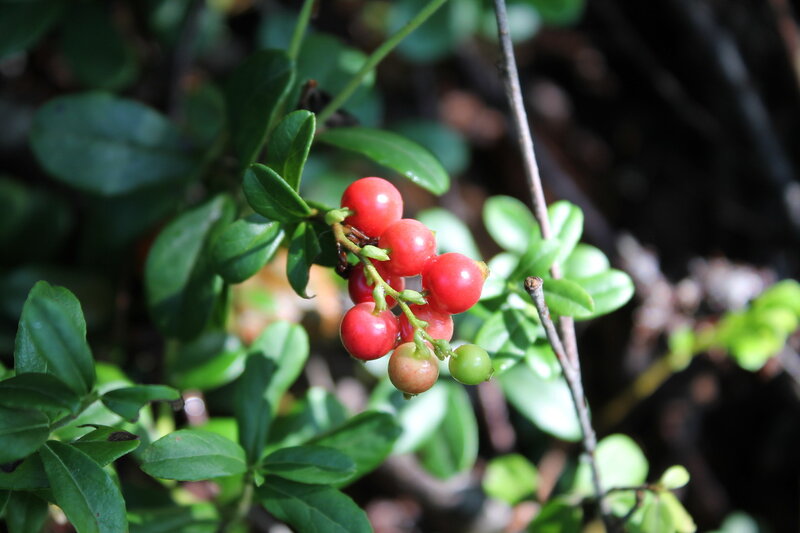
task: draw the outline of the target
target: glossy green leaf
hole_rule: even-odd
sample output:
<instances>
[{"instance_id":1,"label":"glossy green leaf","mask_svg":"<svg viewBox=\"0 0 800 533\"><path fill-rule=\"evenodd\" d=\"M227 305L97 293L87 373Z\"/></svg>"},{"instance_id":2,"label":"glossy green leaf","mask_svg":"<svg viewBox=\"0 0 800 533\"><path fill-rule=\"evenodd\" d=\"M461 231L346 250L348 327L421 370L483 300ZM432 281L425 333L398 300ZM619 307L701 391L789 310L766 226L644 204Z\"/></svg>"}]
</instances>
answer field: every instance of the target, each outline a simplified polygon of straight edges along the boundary
<instances>
[{"instance_id":1,"label":"glossy green leaf","mask_svg":"<svg viewBox=\"0 0 800 533\"><path fill-rule=\"evenodd\" d=\"M283 240L284 234L279 223L264 218L258 214L254 214L231 223L215 240L211 249L211 254L215 270L227 283L239 283L251 277L261 269L274 255Z\"/></svg>"},{"instance_id":2,"label":"glossy green leaf","mask_svg":"<svg viewBox=\"0 0 800 533\"><path fill-rule=\"evenodd\" d=\"M540 378L548 380L552 379L560 375L562 371L559 362L546 337L542 337L528 347L525 353L525 361L528 365Z\"/></svg>"},{"instance_id":3,"label":"glossy green leaf","mask_svg":"<svg viewBox=\"0 0 800 533\"><path fill-rule=\"evenodd\" d=\"M561 498L555 498L548 501L543 507L531 523L528 529L529 533L578 533L582 532L583 512L582 506L578 503L573 503Z\"/></svg>"},{"instance_id":4,"label":"glossy green leaf","mask_svg":"<svg viewBox=\"0 0 800 533\"><path fill-rule=\"evenodd\" d=\"M285 180L295 191L299 190L303 169L311 147L316 127L315 115L307 110L297 110L286 115L276 127L270 136L267 146L267 153L266 164Z\"/></svg>"},{"instance_id":5,"label":"glossy green leaf","mask_svg":"<svg viewBox=\"0 0 800 533\"><path fill-rule=\"evenodd\" d=\"M201 335L192 341L181 345L168 369L169 383L182 390L189 389L207 390L216 388L231 382L237 378L243 371L246 357L246 351L240 340L236 336L217 331L209 331Z\"/></svg>"},{"instance_id":6,"label":"glossy green leaf","mask_svg":"<svg viewBox=\"0 0 800 533\"><path fill-rule=\"evenodd\" d=\"M180 400L181 396L179 392L173 388L161 385L137 385L129 387L112 390L104 394L101 399L105 406L129 421L135 422L139 416L139 410L150 402L161 401L175 401Z\"/></svg>"},{"instance_id":7,"label":"glossy green leaf","mask_svg":"<svg viewBox=\"0 0 800 533\"><path fill-rule=\"evenodd\" d=\"M190 505L173 506L154 509L146 509L129 512L130 533L216 533L220 526L220 518L218 509L210 502L204 502Z\"/></svg>"},{"instance_id":8,"label":"glossy green leaf","mask_svg":"<svg viewBox=\"0 0 800 533\"><path fill-rule=\"evenodd\" d=\"M491 459L487 465L482 484L484 491L491 497L505 502L512 506L526 499L533 497L537 489L539 478L538 470L527 458L519 454L508 454Z\"/></svg>"},{"instance_id":9,"label":"glossy green leaf","mask_svg":"<svg viewBox=\"0 0 800 533\"><path fill-rule=\"evenodd\" d=\"M186 481L210 479L244 473L247 467L244 450L237 444L217 434L202 430L193 429L176 431L165 436L150 445L143 453L141 466L142 470L153 477Z\"/></svg>"},{"instance_id":10,"label":"glossy green leaf","mask_svg":"<svg viewBox=\"0 0 800 533\"><path fill-rule=\"evenodd\" d=\"M286 268L287 277L295 293L304 298L312 298L307 294L306 289L309 279L309 271L314 260L321 252L320 245L311 224L302 221L295 229L290 240Z\"/></svg>"},{"instance_id":11,"label":"glossy green leaf","mask_svg":"<svg viewBox=\"0 0 800 533\"><path fill-rule=\"evenodd\" d=\"M267 476L263 484L256 491L258 499L270 513L280 520L285 522L297 531L335 533L368 533L373 531L365 513L348 496L330 486L302 484L272 476Z\"/></svg>"},{"instance_id":12,"label":"glossy green leaf","mask_svg":"<svg viewBox=\"0 0 800 533\"><path fill-rule=\"evenodd\" d=\"M39 281L31 290L24 305L18 328L15 345L15 367L17 374L32 372L46 372L55 375L74 391L81 395L90 391L95 381L94 361L86 337L86 325L79 301L70 291L62 287L53 286L44 281Z\"/></svg>"},{"instance_id":13,"label":"glossy green leaf","mask_svg":"<svg viewBox=\"0 0 800 533\"><path fill-rule=\"evenodd\" d=\"M77 79L84 85L92 88L119 89L131 83L138 74L137 60L133 47L125 41L115 25L110 12L110 7L99 2L76 3L67 11L62 28L61 47L68 65Z\"/></svg>"},{"instance_id":14,"label":"glossy green leaf","mask_svg":"<svg viewBox=\"0 0 800 533\"><path fill-rule=\"evenodd\" d=\"M557 239L561 244L555 263L562 264L569 256L579 241L583 231L583 226L584 218L582 210L577 206L566 201L559 201L552 204L548 207L548 215L552 237Z\"/></svg>"},{"instance_id":15,"label":"glossy green leaf","mask_svg":"<svg viewBox=\"0 0 800 533\"><path fill-rule=\"evenodd\" d=\"M511 273L516 267L519 262L519 257L509 252L501 252L493 257L487 264L489 271L489 275L485 281L481 296L481 300L488 300L506 294L508 285L507 280Z\"/></svg>"},{"instance_id":16,"label":"glossy green leaf","mask_svg":"<svg viewBox=\"0 0 800 533\"><path fill-rule=\"evenodd\" d=\"M530 243L541 238L538 226L529 208L523 203L515 198L507 196L492 196L486 200L483 209L483 222L488 232L498 245L506 250L521 254L527 251Z\"/></svg>"},{"instance_id":17,"label":"glossy green leaf","mask_svg":"<svg viewBox=\"0 0 800 533\"><path fill-rule=\"evenodd\" d=\"M271 220L289 223L304 219L312 213L307 204L287 182L272 169L260 164L254 164L247 169L244 175L243 190L249 204L256 212Z\"/></svg>"},{"instance_id":18,"label":"glossy green leaf","mask_svg":"<svg viewBox=\"0 0 800 533\"><path fill-rule=\"evenodd\" d=\"M444 381L443 385L447 392L446 414L438 428L419 449L423 467L434 476L445 479L472 468L477 457L478 447L478 429L474 411L465 387Z\"/></svg>"},{"instance_id":19,"label":"glossy green leaf","mask_svg":"<svg viewBox=\"0 0 800 533\"><path fill-rule=\"evenodd\" d=\"M251 357L256 352L274 363L276 370L271 374L265 396L274 413L280 404L282 397L301 374L309 355L309 341L307 333L302 326L284 321L278 321L269 325L250 347Z\"/></svg>"},{"instance_id":20,"label":"glossy green leaf","mask_svg":"<svg viewBox=\"0 0 800 533\"><path fill-rule=\"evenodd\" d=\"M561 266L563 276L567 278L573 279L590 277L605 272L611 267L608 259L604 253L596 247L583 243L578 243Z\"/></svg>"},{"instance_id":21,"label":"glossy green leaf","mask_svg":"<svg viewBox=\"0 0 800 533\"><path fill-rule=\"evenodd\" d=\"M204 327L209 319L222 287L222 280L214 274L208 254L208 248L215 234L227 225L233 218L234 207L232 201L226 196L218 196L182 214L165 227L152 245L145 267L145 289L150 312L156 325L165 335L186 339L194 338Z\"/></svg>"},{"instance_id":22,"label":"glossy green leaf","mask_svg":"<svg viewBox=\"0 0 800 533\"><path fill-rule=\"evenodd\" d=\"M347 420L348 414L345 408L335 395L320 387L311 387L306 393L305 397L291 407L289 411L278 416L273 423L268 440L273 447L293 446L306 441L311 438L342 424Z\"/></svg>"},{"instance_id":23,"label":"glossy green leaf","mask_svg":"<svg viewBox=\"0 0 800 533\"><path fill-rule=\"evenodd\" d=\"M10 1L5 1L0 4L0 58L15 53L23 51L34 45L51 26L57 21L66 5L60 0L29 0L24 2Z\"/></svg>"},{"instance_id":24,"label":"glossy green leaf","mask_svg":"<svg viewBox=\"0 0 800 533\"><path fill-rule=\"evenodd\" d=\"M602 439L598 444L595 455L596 461L604 488L625 487L638 486L645 482L649 467L647 460L640 448L630 437L622 434L613 434ZM579 466L575 477L574 488L582 494L588 495L593 494L593 489L590 470L587 462L583 461Z\"/></svg>"},{"instance_id":25,"label":"glossy green leaf","mask_svg":"<svg viewBox=\"0 0 800 533\"><path fill-rule=\"evenodd\" d=\"M697 531L697 527L693 519L686 510L682 504L672 492L659 493L663 504L668 510L674 529L678 533L693 533Z\"/></svg>"},{"instance_id":26,"label":"glossy green leaf","mask_svg":"<svg viewBox=\"0 0 800 533\"><path fill-rule=\"evenodd\" d=\"M13 490L17 491L26 490L44 489L49 487L49 483L40 457L38 453L35 453L22 460L9 463L0 464L0 489L5 490Z\"/></svg>"},{"instance_id":27,"label":"glossy green leaf","mask_svg":"<svg viewBox=\"0 0 800 533\"><path fill-rule=\"evenodd\" d=\"M267 474L271 474L282 478L301 483L316 484L326 484L341 483L346 481L356 473L356 466L352 459L338 450L321 446L308 445L306 446L287 447L278 450L265 457L261 465L262 470Z\"/></svg>"},{"instance_id":28,"label":"glossy green leaf","mask_svg":"<svg viewBox=\"0 0 800 533\"><path fill-rule=\"evenodd\" d=\"M288 92L294 77L293 63L283 50L262 50L253 54L237 68L226 88L226 94L232 143L241 163L241 168L247 168L255 161L266 140L269 125Z\"/></svg>"},{"instance_id":29,"label":"glossy green leaf","mask_svg":"<svg viewBox=\"0 0 800 533\"><path fill-rule=\"evenodd\" d=\"M266 394L271 378L275 375L278 368L274 360L260 353L254 353L246 358L245 370L235 386L234 412L238 423L238 441L244 450L249 464L256 464L259 460L266 444L267 436L273 416L273 407L267 399Z\"/></svg>"},{"instance_id":30,"label":"glossy green leaf","mask_svg":"<svg viewBox=\"0 0 800 533\"><path fill-rule=\"evenodd\" d=\"M544 336L544 332L537 319L522 309L510 308L495 313L488 318L478 331L474 342L487 350L492 355L494 371L499 374L509 369L517 362L524 358L536 341Z\"/></svg>"},{"instance_id":31,"label":"glossy green leaf","mask_svg":"<svg viewBox=\"0 0 800 533\"><path fill-rule=\"evenodd\" d=\"M627 303L632 298L635 289L631 278L623 271L611 269L590 277L576 279L572 280L581 286L590 296L594 304L594 311L589 315L580 318L589 318L604 315L618 309Z\"/></svg>"},{"instance_id":32,"label":"glossy green leaf","mask_svg":"<svg viewBox=\"0 0 800 533\"><path fill-rule=\"evenodd\" d=\"M640 508L631 516L628 525L628 529L633 533L677 533L673 523L671 514L662 497L663 493L659 494L648 493L644 495Z\"/></svg>"},{"instance_id":33,"label":"glossy green leaf","mask_svg":"<svg viewBox=\"0 0 800 533\"><path fill-rule=\"evenodd\" d=\"M73 413L78 409L80 402L79 397L59 379L51 374L33 373L20 374L0 382L0 405L8 407L27 408L62 411Z\"/></svg>"},{"instance_id":34,"label":"glossy green leaf","mask_svg":"<svg viewBox=\"0 0 800 533\"><path fill-rule=\"evenodd\" d=\"M372 411L366 411L350 419L326 433L311 439L307 443L336 449L351 458L356 463L356 472L350 482L371 471L384 461L391 451L402 430L394 416L388 413Z\"/></svg>"},{"instance_id":35,"label":"glossy green leaf","mask_svg":"<svg viewBox=\"0 0 800 533\"><path fill-rule=\"evenodd\" d=\"M140 443L139 436L126 431L106 426L97 426L94 430L70 444L90 457L101 466L105 466L136 449Z\"/></svg>"},{"instance_id":36,"label":"glossy green leaf","mask_svg":"<svg viewBox=\"0 0 800 533\"><path fill-rule=\"evenodd\" d=\"M8 505L8 509L5 519L8 529L8 533L37 533L41 531L48 514L48 505L46 501L29 492L12 492L9 498Z\"/></svg>"},{"instance_id":37,"label":"glossy green leaf","mask_svg":"<svg viewBox=\"0 0 800 533\"><path fill-rule=\"evenodd\" d=\"M525 252L521 257L516 267L509 277L509 281L519 281L531 276L543 277L547 275L551 266L560 252L561 244L556 238L548 240L534 240Z\"/></svg>"},{"instance_id":38,"label":"glossy green leaf","mask_svg":"<svg viewBox=\"0 0 800 533\"><path fill-rule=\"evenodd\" d=\"M416 218L430 229L435 232L439 253L457 252L477 260L482 257L470 231L463 221L447 210L442 208L431 208L418 213Z\"/></svg>"},{"instance_id":39,"label":"glossy green leaf","mask_svg":"<svg viewBox=\"0 0 800 533\"><path fill-rule=\"evenodd\" d=\"M317 136L317 140L344 149L359 153L382 165L398 172L420 186L437 195L443 194L449 187L449 176L438 160L425 148L397 134L383 130L359 127L332 128Z\"/></svg>"},{"instance_id":40,"label":"glossy green leaf","mask_svg":"<svg viewBox=\"0 0 800 533\"><path fill-rule=\"evenodd\" d=\"M31 131L31 146L40 164L54 177L71 186L93 193L106 196L118 195L153 186L186 181L196 170L198 158L194 147L167 118L141 103L100 92L89 92L59 97L48 102L36 112Z\"/></svg>"},{"instance_id":41,"label":"glossy green leaf","mask_svg":"<svg viewBox=\"0 0 800 533\"><path fill-rule=\"evenodd\" d=\"M414 118L392 124L391 130L429 149L439 160L450 175L458 175L465 171L469 163L470 151L466 141L460 133L439 121ZM460 0L456 2L447 2L446 7L453 6L461 2L473 3L472 0ZM415 30L411 36L417 35ZM408 38L402 42L408 42Z\"/></svg>"},{"instance_id":42,"label":"glossy green leaf","mask_svg":"<svg viewBox=\"0 0 800 533\"><path fill-rule=\"evenodd\" d=\"M70 445L55 441L50 441L39 451L49 480L55 501L63 511L78 533L119 533L127 528L124 500L119 488L108 474L88 456Z\"/></svg>"},{"instance_id":43,"label":"glossy green leaf","mask_svg":"<svg viewBox=\"0 0 800 533\"><path fill-rule=\"evenodd\" d=\"M591 316L594 310L594 303L590 295L581 286L574 282L566 279L546 279L543 285L545 302L551 313L563 316L571 316L577 318L585 318Z\"/></svg>"},{"instance_id":44,"label":"glossy green leaf","mask_svg":"<svg viewBox=\"0 0 800 533\"><path fill-rule=\"evenodd\" d=\"M680 488L686 485L690 480L690 475L686 468L681 465L673 465L666 470L662 475L659 482L665 488L672 490Z\"/></svg>"},{"instance_id":45,"label":"glossy green leaf","mask_svg":"<svg viewBox=\"0 0 800 533\"><path fill-rule=\"evenodd\" d=\"M497 378L508 400L520 413L531 421L542 430L563 440L576 441L581 438L580 426L571 397L569 390L564 379L544 380L539 377L526 365L517 364Z\"/></svg>"}]
</instances>

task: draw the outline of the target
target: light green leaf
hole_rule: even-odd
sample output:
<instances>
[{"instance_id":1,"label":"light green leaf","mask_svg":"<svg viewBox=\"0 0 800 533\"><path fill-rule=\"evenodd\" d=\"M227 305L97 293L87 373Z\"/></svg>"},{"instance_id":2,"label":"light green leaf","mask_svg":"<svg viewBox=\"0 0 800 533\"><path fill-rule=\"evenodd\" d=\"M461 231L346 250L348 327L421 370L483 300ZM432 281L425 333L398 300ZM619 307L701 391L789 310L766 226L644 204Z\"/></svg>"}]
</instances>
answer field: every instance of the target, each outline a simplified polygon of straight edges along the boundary
<instances>
[{"instance_id":1,"label":"light green leaf","mask_svg":"<svg viewBox=\"0 0 800 533\"><path fill-rule=\"evenodd\" d=\"M546 279L543 286L545 299L545 302L551 313L563 316L571 316L577 318L583 318L591 316L594 309L594 303L590 295L579 285L572 281L564 279Z\"/></svg>"},{"instance_id":2,"label":"light green leaf","mask_svg":"<svg viewBox=\"0 0 800 533\"><path fill-rule=\"evenodd\" d=\"M555 498L548 501L542 508L539 513L528 528L528 532L533 533L580 533L582 529L583 515L583 510L580 504L570 502L562 498Z\"/></svg>"},{"instance_id":3,"label":"light green leaf","mask_svg":"<svg viewBox=\"0 0 800 533\"><path fill-rule=\"evenodd\" d=\"M484 490L490 497L498 499L514 506L525 499L533 497L537 489L539 478L538 470L527 458L519 454L508 454L491 459L487 465L482 484Z\"/></svg>"},{"instance_id":4,"label":"light green leaf","mask_svg":"<svg viewBox=\"0 0 800 533\"><path fill-rule=\"evenodd\" d=\"M483 221L488 232L498 245L506 250L520 254L525 253L531 242L541 239L539 227L529 209L525 204L515 198L507 196L494 196L487 199L483 208Z\"/></svg>"},{"instance_id":5,"label":"light green leaf","mask_svg":"<svg viewBox=\"0 0 800 533\"><path fill-rule=\"evenodd\" d=\"M604 315L620 308L630 300L634 293L634 285L628 274L619 270L612 269L589 277L572 280L581 286L590 296L594 304L594 309L591 314L580 318L592 318Z\"/></svg>"},{"instance_id":6,"label":"light green leaf","mask_svg":"<svg viewBox=\"0 0 800 533\"><path fill-rule=\"evenodd\" d=\"M57 21L66 5L60 0L30 0L22 2L3 2L0 11L0 58L23 51L34 45L49 28Z\"/></svg>"},{"instance_id":7,"label":"light green leaf","mask_svg":"<svg viewBox=\"0 0 800 533\"><path fill-rule=\"evenodd\" d=\"M544 336L544 331L538 322L521 309L509 308L495 313L488 318L478 332L474 342L487 350L492 357L494 370L498 374L505 372L525 356L534 345L535 341Z\"/></svg>"},{"instance_id":8,"label":"light green leaf","mask_svg":"<svg viewBox=\"0 0 800 533\"><path fill-rule=\"evenodd\" d=\"M357 152L384 166L396 171L420 186L437 195L443 194L449 187L449 176L438 160L425 148L397 134L383 130L359 127L348 127L331 129L317 136L317 140L340 148Z\"/></svg>"},{"instance_id":9,"label":"light green leaf","mask_svg":"<svg viewBox=\"0 0 800 533\"><path fill-rule=\"evenodd\" d=\"M101 399L104 405L111 410L129 421L134 422L139 418L139 410L150 402L159 401L174 401L179 400L181 396L179 392L173 388L161 385L137 385L134 386L111 390L103 395Z\"/></svg>"},{"instance_id":10,"label":"light green leaf","mask_svg":"<svg viewBox=\"0 0 800 533\"><path fill-rule=\"evenodd\" d=\"M583 243L578 243L561 266L563 276L570 279L587 278L604 272L610 268L610 264L608 259L604 253L596 247Z\"/></svg>"},{"instance_id":11,"label":"light green leaf","mask_svg":"<svg viewBox=\"0 0 800 533\"><path fill-rule=\"evenodd\" d=\"M442 208L430 208L418 213L416 218L430 229L435 232L439 253L457 252L479 261L481 255L469 229L461 220L450 212Z\"/></svg>"},{"instance_id":12,"label":"light green leaf","mask_svg":"<svg viewBox=\"0 0 800 533\"><path fill-rule=\"evenodd\" d=\"M312 298L306 292L309 276L309 270L314 261L321 252L320 243L311 224L306 222L301 222L295 229L290 240L286 268L287 278L295 292L303 298Z\"/></svg>"},{"instance_id":13,"label":"light green leaf","mask_svg":"<svg viewBox=\"0 0 800 533\"><path fill-rule=\"evenodd\" d=\"M261 269L274 255L283 240L284 234L283 230L279 223L264 218L256 213L232 223L215 239L211 249L211 254L215 270L227 283L239 283L251 277Z\"/></svg>"},{"instance_id":14,"label":"light green leaf","mask_svg":"<svg viewBox=\"0 0 800 533\"><path fill-rule=\"evenodd\" d=\"M275 371L271 374L265 396L274 413L280 404L283 396L297 379L302 371L308 358L309 352L309 341L307 333L302 326L283 321L278 321L269 325L250 347L251 354L258 353L274 363Z\"/></svg>"},{"instance_id":15,"label":"light green leaf","mask_svg":"<svg viewBox=\"0 0 800 533\"><path fill-rule=\"evenodd\" d=\"M265 474L270 474L300 483L317 484L328 484L345 482L356 473L356 465L347 455L335 449L319 446L308 445L283 448L272 453L263 460L261 466Z\"/></svg>"},{"instance_id":16,"label":"light green leaf","mask_svg":"<svg viewBox=\"0 0 800 533\"><path fill-rule=\"evenodd\" d=\"M629 487L641 485L646 481L649 466L647 460L640 448L631 438L623 434L613 434L602 439L598 444L595 455L595 459L598 467L601 480L605 489L617 487ZM590 468L587 462L583 461L579 466L575 478L574 489L582 494L589 495L593 494Z\"/></svg>"},{"instance_id":17,"label":"light green leaf","mask_svg":"<svg viewBox=\"0 0 800 533\"><path fill-rule=\"evenodd\" d=\"M552 204L548 207L548 216L552 233L552 237L556 238L561 244L558 255L557 254L555 262L560 264L567 259L579 241L583 231L583 226L584 218L582 210L577 206L566 201L559 201Z\"/></svg>"},{"instance_id":18,"label":"light green leaf","mask_svg":"<svg viewBox=\"0 0 800 533\"><path fill-rule=\"evenodd\" d=\"M447 479L458 473L471 469L477 457L478 449L478 428L472 404L464 387L451 382L442 383L447 392L446 414L438 428L428 439L419 450L422 460L422 464L427 471L440 478Z\"/></svg>"},{"instance_id":19,"label":"light green leaf","mask_svg":"<svg viewBox=\"0 0 800 533\"><path fill-rule=\"evenodd\" d=\"M194 429L176 431L163 437L150 445L143 453L141 469L153 477L186 481L194 481L227 476L244 473L247 468L244 450L240 446L224 437L207 431Z\"/></svg>"},{"instance_id":20,"label":"light green leaf","mask_svg":"<svg viewBox=\"0 0 800 533\"><path fill-rule=\"evenodd\" d=\"M508 281L517 281L522 280L530 276L535 276L542 277L547 275L550 268L559 254L562 246L558 239L553 238L548 240L534 240L525 252L521 257L516 267L509 277Z\"/></svg>"},{"instance_id":21,"label":"light green leaf","mask_svg":"<svg viewBox=\"0 0 800 533\"><path fill-rule=\"evenodd\" d=\"M273 423L269 435L270 448L277 448L297 445L332 428L342 424L347 420L348 414L344 407L335 395L319 387L310 387L303 399L295 403L289 411L277 417Z\"/></svg>"},{"instance_id":22,"label":"light green leaf","mask_svg":"<svg viewBox=\"0 0 800 533\"><path fill-rule=\"evenodd\" d=\"M243 371L245 363L246 351L238 337L217 331L208 331L190 342L182 344L177 352L173 361L168 368L169 382L180 390L191 389L209 390L222 386L236 379Z\"/></svg>"},{"instance_id":23,"label":"light green leaf","mask_svg":"<svg viewBox=\"0 0 800 533\"><path fill-rule=\"evenodd\" d=\"M692 518L681 503L673 493L669 492L662 492L660 496L664 505L667 509L670 515L673 526L676 533L693 533L697 531L697 526Z\"/></svg>"},{"instance_id":24,"label":"light green leaf","mask_svg":"<svg viewBox=\"0 0 800 533\"><path fill-rule=\"evenodd\" d=\"M672 490L680 488L686 485L690 480L689 472L681 465L673 465L664 472L661 477L659 483L666 488Z\"/></svg>"},{"instance_id":25,"label":"light green leaf","mask_svg":"<svg viewBox=\"0 0 800 533\"><path fill-rule=\"evenodd\" d=\"M57 441L51 441L41 448L40 454L48 477L55 501L62 509L78 533L118 533L127 529L124 499L118 486L104 470L87 455L73 447Z\"/></svg>"},{"instance_id":26,"label":"light green leaf","mask_svg":"<svg viewBox=\"0 0 800 533\"><path fill-rule=\"evenodd\" d=\"M315 114L305 110L297 110L286 115L271 134L267 146L267 155L266 164L285 180L295 191L299 190L303 170L313 139L316 127Z\"/></svg>"}]
</instances>

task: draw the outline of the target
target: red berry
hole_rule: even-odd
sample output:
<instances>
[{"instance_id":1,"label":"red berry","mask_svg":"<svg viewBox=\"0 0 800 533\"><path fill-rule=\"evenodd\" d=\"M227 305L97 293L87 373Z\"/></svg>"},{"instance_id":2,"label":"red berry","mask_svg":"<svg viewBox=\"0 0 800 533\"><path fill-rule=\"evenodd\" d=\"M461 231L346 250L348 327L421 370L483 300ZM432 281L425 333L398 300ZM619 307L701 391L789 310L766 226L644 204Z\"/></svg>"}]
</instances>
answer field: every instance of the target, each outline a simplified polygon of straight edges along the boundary
<instances>
[{"instance_id":1,"label":"red berry","mask_svg":"<svg viewBox=\"0 0 800 533\"><path fill-rule=\"evenodd\" d=\"M409 305L410 309L417 318L428 323L427 332L433 339L443 339L448 341L452 339L454 326L451 315L434 308L429 305ZM409 342L413 341L414 331L406 316L403 313L399 318L401 342Z\"/></svg>"},{"instance_id":2,"label":"red berry","mask_svg":"<svg viewBox=\"0 0 800 533\"><path fill-rule=\"evenodd\" d=\"M363 360L370 360L379 358L389 352L395 345L399 329L396 317L388 309L374 315L375 304L371 302L358 303L346 312L340 325L340 338L345 348L353 357Z\"/></svg>"},{"instance_id":3,"label":"red berry","mask_svg":"<svg viewBox=\"0 0 800 533\"><path fill-rule=\"evenodd\" d=\"M451 314L461 313L469 309L479 300L485 278L485 270L475 261L459 253L447 253L438 256L431 261L422 275L422 287L429 292L427 297L429 304L441 310Z\"/></svg>"},{"instance_id":4,"label":"red berry","mask_svg":"<svg viewBox=\"0 0 800 533\"><path fill-rule=\"evenodd\" d=\"M399 345L392 354L389 361L388 374L391 381L397 389L407 394L415 395L427 391L436 383L439 373L438 360L428 349L423 353L418 353L414 342L410 342Z\"/></svg>"},{"instance_id":5,"label":"red berry","mask_svg":"<svg viewBox=\"0 0 800 533\"><path fill-rule=\"evenodd\" d=\"M402 219L388 226L381 236L379 242L379 247L389 249L390 260L386 268L391 272L400 276L414 276L420 274L428 263L436 254L436 242L433 232L422 223L413 219Z\"/></svg>"},{"instance_id":6,"label":"red berry","mask_svg":"<svg viewBox=\"0 0 800 533\"><path fill-rule=\"evenodd\" d=\"M391 183L384 179L376 177L365 177L354 182L344 191L341 202L341 206L354 210L354 214L344 220L345 224L353 226L370 237L379 237L388 226L402 218L403 204L400 193Z\"/></svg>"},{"instance_id":7,"label":"red berry","mask_svg":"<svg viewBox=\"0 0 800 533\"><path fill-rule=\"evenodd\" d=\"M360 262L351 272L348 279L348 291L351 299L354 303L373 302L373 293L374 285L368 285L364 271L364 265ZM387 272L383 262L375 261L373 263L379 274L391 287L399 292L405 289L405 281L403 277L391 275ZM396 303L394 298L387 296L386 301L388 307L393 307Z\"/></svg>"}]
</instances>

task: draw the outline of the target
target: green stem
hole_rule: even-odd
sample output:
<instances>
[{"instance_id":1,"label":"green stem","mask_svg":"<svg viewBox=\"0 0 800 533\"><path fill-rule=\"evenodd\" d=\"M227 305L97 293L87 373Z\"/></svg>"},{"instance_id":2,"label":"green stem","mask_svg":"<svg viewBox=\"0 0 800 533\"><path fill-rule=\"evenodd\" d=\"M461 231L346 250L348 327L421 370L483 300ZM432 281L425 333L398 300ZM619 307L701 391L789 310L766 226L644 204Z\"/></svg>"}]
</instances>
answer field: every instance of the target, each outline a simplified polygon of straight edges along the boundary
<instances>
[{"instance_id":1,"label":"green stem","mask_svg":"<svg viewBox=\"0 0 800 533\"><path fill-rule=\"evenodd\" d=\"M432 16L447 0L432 0L413 18L401 29L378 47L367 59L363 66L351 79L345 87L317 116L317 124L324 124L352 95L358 88L366 76L410 33Z\"/></svg>"},{"instance_id":2,"label":"green stem","mask_svg":"<svg viewBox=\"0 0 800 533\"><path fill-rule=\"evenodd\" d=\"M296 60L308 25L311 13L315 0L305 0L298 17L297 23L295 27L287 53L292 60Z\"/></svg>"}]
</instances>

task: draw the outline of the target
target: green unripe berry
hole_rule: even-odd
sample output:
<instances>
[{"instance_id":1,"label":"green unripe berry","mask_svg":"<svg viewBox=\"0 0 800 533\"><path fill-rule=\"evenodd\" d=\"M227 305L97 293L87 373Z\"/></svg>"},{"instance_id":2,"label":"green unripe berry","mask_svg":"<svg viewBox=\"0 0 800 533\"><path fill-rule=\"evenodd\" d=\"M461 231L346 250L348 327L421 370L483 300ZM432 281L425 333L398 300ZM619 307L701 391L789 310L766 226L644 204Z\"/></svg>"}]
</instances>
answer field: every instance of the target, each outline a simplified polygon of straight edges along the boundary
<instances>
[{"instance_id":1,"label":"green unripe berry","mask_svg":"<svg viewBox=\"0 0 800 533\"><path fill-rule=\"evenodd\" d=\"M448 367L453 378L462 383L468 385L476 385L489 379L493 372L492 361L487 352L479 346L472 344L467 344L459 347L454 351L454 355L450 357Z\"/></svg>"}]
</instances>

